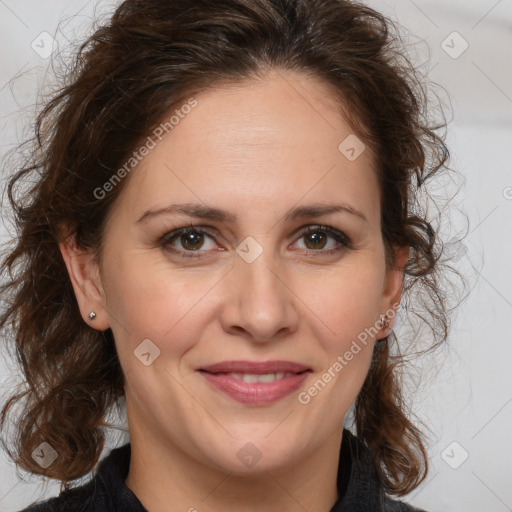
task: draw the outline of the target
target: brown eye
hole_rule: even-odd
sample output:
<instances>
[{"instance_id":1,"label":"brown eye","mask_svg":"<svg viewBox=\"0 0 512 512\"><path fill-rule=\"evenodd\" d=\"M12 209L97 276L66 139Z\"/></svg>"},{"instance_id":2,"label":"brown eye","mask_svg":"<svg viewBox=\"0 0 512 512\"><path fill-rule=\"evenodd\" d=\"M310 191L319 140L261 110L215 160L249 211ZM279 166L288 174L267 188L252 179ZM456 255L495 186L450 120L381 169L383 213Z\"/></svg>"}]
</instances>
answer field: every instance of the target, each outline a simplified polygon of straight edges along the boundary
<instances>
[{"instance_id":1,"label":"brown eye","mask_svg":"<svg viewBox=\"0 0 512 512\"><path fill-rule=\"evenodd\" d=\"M304 236L306 243L307 248L315 250L323 249L326 243L327 239L326 234L319 231L315 231L308 233Z\"/></svg>"},{"instance_id":2,"label":"brown eye","mask_svg":"<svg viewBox=\"0 0 512 512\"><path fill-rule=\"evenodd\" d=\"M311 254L318 253L318 256L334 253L351 247L351 240L342 232L329 226L308 226L301 231L297 244L299 249L310 251Z\"/></svg>"},{"instance_id":3,"label":"brown eye","mask_svg":"<svg viewBox=\"0 0 512 512\"><path fill-rule=\"evenodd\" d=\"M182 247L186 250L199 250L204 242L204 235L196 231L194 232L189 232L181 235L180 240Z\"/></svg>"},{"instance_id":4,"label":"brown eye","mask_svg":"<svg viewBox=\"0 0 512 512\"><path fill-rule=\"evenodd\" d=\"M202 229L190 226L185 228L180 229L167 234L160 239L160 243L164 248L183 255L198 256L205 252L215 248L216 245L213 236Z\"/></svg>"}]
</instances>

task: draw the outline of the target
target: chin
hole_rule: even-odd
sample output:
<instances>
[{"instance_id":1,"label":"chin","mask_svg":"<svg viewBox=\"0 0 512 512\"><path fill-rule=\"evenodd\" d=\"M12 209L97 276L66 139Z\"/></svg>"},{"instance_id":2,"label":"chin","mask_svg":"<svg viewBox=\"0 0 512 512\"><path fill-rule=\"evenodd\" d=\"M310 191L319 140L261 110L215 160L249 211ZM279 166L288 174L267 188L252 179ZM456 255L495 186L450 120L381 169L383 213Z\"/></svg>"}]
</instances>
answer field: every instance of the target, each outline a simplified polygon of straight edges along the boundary
<instances>
[{"instance_id":1,"label":"chin","mask_svg":"<svg viewBox=\"0 0 512 512\"><path fill-rule=\"evenodd\" d=\"M208 452L203 452L203 456L216 466L227 472L239 475L254 475L283 468L294 463L303 446L301 446L300 439L296 439L292 436L288 436L282 432L274 438L267 428L265 434L257 435L253 433L245 435L239 433L236 438L231 439L229 443L222 446L217 446L215 451L211 451L213 443L208 445Z\"/></svg>"}]
</instances>

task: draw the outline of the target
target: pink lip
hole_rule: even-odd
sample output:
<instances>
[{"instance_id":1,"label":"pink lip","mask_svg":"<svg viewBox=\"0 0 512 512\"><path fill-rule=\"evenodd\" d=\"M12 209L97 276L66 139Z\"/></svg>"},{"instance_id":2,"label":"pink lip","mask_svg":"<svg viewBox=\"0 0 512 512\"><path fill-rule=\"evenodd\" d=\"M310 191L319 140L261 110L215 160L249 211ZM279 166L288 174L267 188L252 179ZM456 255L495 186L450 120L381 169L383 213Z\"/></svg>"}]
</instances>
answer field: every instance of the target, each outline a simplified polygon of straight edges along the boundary
<instances>
[{"instance_id":1,"label":"pink lip","mask_svg":"<svg viewBox=\"0 0 512 512\"><path fill-rule=\"evenodd\" d=\"M277 360L261 362L253 361L236 360L232 361L225 361L207 366L203 366L198 369L211 373L245 373L258 374L260 375L269 373L286 372L298 373L309 370L309 367L295 362Z\"/></svg>"},{"instance_id":2,"label":"pink lip","mask_svg":"<svg viewBox=\"0 0 512 512\"><path fill-rule=\"evenodd\" d=\"M242 403L255 406L261 406L275 402L296 391L308 376L311 370L307 366L297 363L286 361L253 362L249 361L226 361L217 364L201 367L199 370L209 383L235 400ZM243 373L259 375L280 372L295 374L286 376L282 379L267 383L258 382L254 383L247 383L232 377L227 373Z\"/></svg>"}]
</instances>

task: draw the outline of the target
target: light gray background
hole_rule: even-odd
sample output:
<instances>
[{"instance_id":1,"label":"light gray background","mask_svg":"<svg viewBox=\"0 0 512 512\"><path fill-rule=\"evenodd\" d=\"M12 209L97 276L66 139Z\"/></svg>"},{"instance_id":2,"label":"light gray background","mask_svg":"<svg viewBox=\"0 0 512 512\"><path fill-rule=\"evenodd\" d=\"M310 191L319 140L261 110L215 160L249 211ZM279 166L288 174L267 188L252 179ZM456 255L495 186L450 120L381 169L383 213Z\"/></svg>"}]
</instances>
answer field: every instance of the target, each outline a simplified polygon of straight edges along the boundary
<instances>
[{"instance_id":1,"label":"light gray background","mask_svg":"<svg viewBox=\"0 0 512 512\"><path fill-rule=\"evenodd\" d=\"M452 101L454 116L450 125L448 141L452 154L451 166L459 170L467 181L457 201L469 217L469 234L460 250L458 264L470 281L473 290L456 317L449 343L437 357L418 362L428 372L419 391L411 391L413 410L431 428L430 443L431 470L425 483L405 499L430 511L495 512L512 511L512 443L510 439L512 428L512 340L509 323L512 313L512 274L510 270L512 219L512 176L511 167L512 123L512 0L450 0L371 0L369 4L397 19L415 38L426 41L419 49L419 57L430 51L429 77L447 89ZM94 15L107 11L116 3L91 0L0 0L0 125L1 155L26 136L37 91L50 60L42 57L49 46L40 43L43 31L57 38L59 50L64 50L67 42L86 33ZM0 512L18 511L39 497L59 494L57 484L22 473L24 480L19 479L14 466L1 453L0 458ZM12 360L0 358L0 396L4 396L14 374ZM457 58L452 58L441 46L445 39L455 53L463 42L453 31L457 31L470 46ZM106 450L127 440L126 434L114 429L109 438ZM31 46L34 39L39 46L39 55Z\"/></svg>"}]
</instances>

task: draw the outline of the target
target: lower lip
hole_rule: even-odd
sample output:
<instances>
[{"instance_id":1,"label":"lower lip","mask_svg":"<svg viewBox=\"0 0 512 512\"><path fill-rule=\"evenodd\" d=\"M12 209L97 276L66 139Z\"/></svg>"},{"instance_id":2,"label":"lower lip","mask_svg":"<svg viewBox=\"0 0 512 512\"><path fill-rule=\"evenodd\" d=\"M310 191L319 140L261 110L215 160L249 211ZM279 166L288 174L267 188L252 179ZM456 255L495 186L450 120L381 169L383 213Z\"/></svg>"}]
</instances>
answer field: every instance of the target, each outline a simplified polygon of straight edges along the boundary
<instances>
[{"instance_id":1,"label":"lower lip","mask_svg":"<svg viewBox=\"0 0 512 512\"><path fill-rule=\"evenodd\" d=\"M232 377L226 374L213 374L202 371L202 375L217 389L223 392L233 399L242 403L256 406L267 405L275 402L287 396L297 390L308 376L311 372L305 372L268 383L247 383Z\"/></svg>"}]
</instances>

